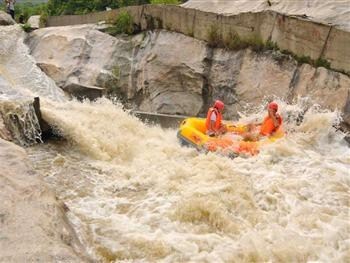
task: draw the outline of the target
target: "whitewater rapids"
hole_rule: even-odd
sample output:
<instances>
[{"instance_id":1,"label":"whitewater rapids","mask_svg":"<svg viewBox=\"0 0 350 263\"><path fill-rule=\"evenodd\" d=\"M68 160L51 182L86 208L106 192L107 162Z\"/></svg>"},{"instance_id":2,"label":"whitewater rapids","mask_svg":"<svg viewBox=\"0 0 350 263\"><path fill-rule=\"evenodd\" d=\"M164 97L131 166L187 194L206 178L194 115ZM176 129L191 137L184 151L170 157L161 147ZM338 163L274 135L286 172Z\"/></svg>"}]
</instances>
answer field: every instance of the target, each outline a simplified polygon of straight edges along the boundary
<instances>
[{"instance_id":1,"label":"whitewater rapids","mask_svg":"<svg viewBox=\"0 0 350 263\"><path fill-rule=\"evenodd\" d=\"M121 106L105 99L100 100L95 103L68 101L60 89L36 65L23 41L25 36L18 26L0 28L0 101L14 100L35 96L41 96L43 117L67 140L35 145L26 149L36 170L67 206L69 218L91 257L98 262L124 261L139 262L296 262L318 261L325 262L350 262L350 255L350 149L343 140L344 134L332 127L339 123L339 114L311 107L305 114L301 124L297 125L300 113L305 111L303 104L289 105L279 102L288 133L286 137L266 147L255 157L230 159L213 153L203 154L193 149L180 147L176 137L176 131L144 124L123 110ZM242 117L242 121L251 118L262 118L265 112L262 107Z\"/></svg>"},{"instance_id":2,"label":"whitewater rapids","mask_svg":"<svg viewBox=\"0 0 350 263\"><path fill-rule=\"evenodd\" d=\"M211 153L202 154L193 149L180 147L175 131L147 125L125 112L120 105L103 99L95 103L68 102L43 105L43 117L56 127L68 141L35 146L27 150L37 170L45 176L45 180L68 206L70 218L74 224L83 243L87 246L92 257L100 261L173 262L304 262L308 261L337 262L348 262L350 253L350 225L349 221L350 197L350 149L343 140L344 135L331 126L340 120L336 112L323 111L315 107L307 111L301 124L297 126L292 117L286 120L287 137L264 148L257 157L231 159ZM299 105L291 106L282 104L282 115L300 112ZM265 111L261 110L255 116L262 117Z\"/></svg>"}]
</instances>

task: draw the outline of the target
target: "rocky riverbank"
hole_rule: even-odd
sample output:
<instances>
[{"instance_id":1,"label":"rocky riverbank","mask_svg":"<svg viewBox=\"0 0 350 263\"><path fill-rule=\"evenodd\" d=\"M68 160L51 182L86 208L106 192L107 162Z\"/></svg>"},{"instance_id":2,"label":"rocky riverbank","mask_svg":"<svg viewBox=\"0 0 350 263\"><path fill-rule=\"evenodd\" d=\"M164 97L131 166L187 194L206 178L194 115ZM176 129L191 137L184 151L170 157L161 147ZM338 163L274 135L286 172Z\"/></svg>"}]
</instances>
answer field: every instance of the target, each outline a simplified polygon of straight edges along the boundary
<instances>
[{"instance_id":1,"label":"rocky riverbank","mask_svg":"<svg viewBox=\"0 0 350 263\"><path fill-rule=\"evenodd\" d=\"M349 93L350 79L347 75L321 67L315 68L307 64L300 64L291 57L276 51L266 51L256 52L248 48L234 51L211 47L205 42L177 33L163 30L146 32L130 37L121 36L113 37L101 32L93 25L72 26L45 28L34 31L27 40L29 48L39 67L63 89L68 91L67 87L76 87L71 83L79 83L87 88L80 91L81 96L91 91L91 85L105 89L105 93L113 93L137 110L169 114L192 115L203 115L210 103L218 97L226 103L226 118L235 119L238 113L251 105L259 105L265 100L277 97L291 104L299 97L309 97L310 104L317 103L322 107L343 112L345 123L349 120L349 109L350 97ZM102 93L98 90L97 95Z\"/></svg>"},{"instance_id":2,"label":"rocky riverbank","mask_svg":"<svg viewBox=\"0 0 350 263\"><path fill-rule=\"evenodd\" d=\"M57 200L52 190L49 190L38 174L34 171L26 155L25 150L14 144L0 139L0 183L1 187L0 196L0 262L74 262L89 261L84 248L83 248L66 216L67 210L63 203Z\"/></svg>"}]
</instances>

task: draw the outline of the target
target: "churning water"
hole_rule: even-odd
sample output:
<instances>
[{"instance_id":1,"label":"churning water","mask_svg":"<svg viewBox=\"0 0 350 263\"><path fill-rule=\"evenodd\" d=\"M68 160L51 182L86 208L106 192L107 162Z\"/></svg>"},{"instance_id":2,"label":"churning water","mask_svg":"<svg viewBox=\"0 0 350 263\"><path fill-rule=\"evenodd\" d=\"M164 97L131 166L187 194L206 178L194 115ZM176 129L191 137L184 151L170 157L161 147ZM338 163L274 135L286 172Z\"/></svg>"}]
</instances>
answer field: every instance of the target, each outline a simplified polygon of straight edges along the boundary
<instances>
[{"instance_id":1,"label":"churning water","mask_svg":"<svg viewBox=\"0 0 350 263\"><path fill-rule=\"evenodd\" d=\"M302 104L288 105L281 103L282 114L286 121L287 136L273 144L267 146L255 157L230 159L213 153L203 154L193 149L180 147L174 130L165 130L159 127L146 125L123 110L121 106L105 99L92 103L65 102L63 94L36 66L23 42L23 33L16 27L0 27L0 85L1 96L18 98L19 94L41 96L43 118L55 127L67 140L37 145L27 149L36 170L43 175L48 184L67 205L70 211L69 216L81 240L96 261L169 262L303 262L307 261L350 262L350 203L350 149L343 140L344 135L332 126L339 122L338 114L312 107L304 113ZM255 115L249 115L244 118L263 117L263 110L257 110ZM304 117L300 125L296 125L298 120L301 111Z\"/></svg>"},{"instance_id":2,"label":"churning water","mask_svg":"<svg viewBox=\"0 0 350 263\"><path fill-rule=\"evenodd\" d=\"M350 253L350 225L349 221L350 179L350 151L343 139L344 135L331 126L338 121L338 113L323 111L314 106L306 112L302 123L298 127L292 117L285 125L289 133L286 137L265 148L256 157L231 159L211 153L203 154L193 149L180 147L176 137L176 131L148 126L126 113L120 105L116 105L105 99L93 103L82 103L73 102L45 105L43 109L44 118L57 127L67 141L38 145L28 150L37 170L41 171L49 185L53 188L70 209L70 218L75 224L81 238L94 258L107 261L124 260L143 262L260 262L265 261L300 262L317 260L327 262L348 262ZM283 104L281 114L292 116L300 111L299 105L289 106Z\"/></svg>"}]
</instances>

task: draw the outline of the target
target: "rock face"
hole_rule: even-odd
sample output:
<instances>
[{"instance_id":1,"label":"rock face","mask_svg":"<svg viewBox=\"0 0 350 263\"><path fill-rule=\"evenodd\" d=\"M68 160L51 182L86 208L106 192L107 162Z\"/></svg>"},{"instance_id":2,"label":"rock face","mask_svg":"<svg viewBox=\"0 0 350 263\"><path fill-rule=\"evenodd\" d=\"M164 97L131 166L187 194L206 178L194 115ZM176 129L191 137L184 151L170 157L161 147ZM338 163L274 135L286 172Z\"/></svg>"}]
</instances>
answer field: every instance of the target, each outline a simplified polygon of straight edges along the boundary
<instances>
[{"instance_id":1,"label":"rock face","mask_svg":"<svg viewBox=\"0 0 350 263\"><path fill-rule=\"evenodd\" d=\"M209 48L206 43L181 34L164 31L151 31L129 38L121 37L115 38L98 31L92 26L75 26L40 29L32 33L28 41L32 53L43 70L57 82L62 88L67 89L71 81L85 85L97 86L119 95L122 99L131 104L134 109L168 114L195 115L205 114L207 107L216 99L221 99L227 104L225 117L233 119L240 110L250 104L259 105L264 101L276 97L290 102L298 96L308 96L321 105L331 109L339 109L345 113L348 100L350 78L346 75L322 68L314 68L306 64L300 66L289 56L270 51L256 53L249 49L236 51Z\"/></svg>"},{"instance_id":2,"label":"rock face","mask_svg":"<svg viewBox=\"0 0 350 263\"><path fill-rule=\"evenodd\" d=\"M113 74L116 61L123 61L129 68L132 51L132 46L130 49L130 41L126 41L122 39L117 39L101 32L95 30L93 26L84 25L84 26L49 28L42 29L34 31L28 41L29 47L38 64L45 73L55 80L58 86L65 90L72 83L78 83L88 86L100 86L108 88L112 88L114 83L119 76Z\"/></svg>"},{"instance_id":3,"label":"rock face","mask_svg":"<svg viewBox=\"0 0 350 263\"><path fill-rule=\"evenodd\" d=\"M189 115L198 114L203 106L202 91L205 79L206 58L208 54L208 48L205 43L180 34L163 31L159 32L150 32L130 38L115 38L98 31L92 26L83 26L48 28L37 30L31 34L27 42L35 59L44 72L54 79L59 86L66 90L74 83L80 83L86 86L94 86L101 87L120 95L139 109L164 113Z\"/></svg>"},{"instance_id":4,"label":"rock face","mask_svg":"<svg viewBox=\"0 0 350 263\"><path fill-rule=\"evenodd\" d=\"M30 28L36 29L40 28L40 15L34 15L36 16L32 16L28 19L27 23L32 27Z\"/></svg>"},{"instance_id":5,"label":"rock face","mask_svg":"<svg viewBox=\"0 0 350 263\"><path fill-rule=\"evenodd\" d=\"M179 34L162 31L164 32L150 33L144 41L145 48L140 49L136 57L135 73L136 85L132 86L132 94L134 98L141 97L140 109L144 111L152 111L165 113L189 115L193 114L197 115L200 111L203 105L202 95L205 82L205 73L206 67L205 60L208 55L208 49L203 42Z\"/></svg>"},{"instance_id":6,"label":"rock face","mask_svg":"<svg viewBox=\"0 0 350 263\"><path fill-rule=\"evenodd\" d=\"M315 99L322 107L331 109L332 110L343 110L346 114L346 105L349 104L350 80L348 76L322 68L314 68L309 65L305 64L298 69L296 78L297 78L296 84L292 86L292 92L294 93L294 97L297 96L308 96Z\"/></svg>"},{"instance_id":7,"label":"rock face","mask_svg":"<svg viewBox=\"0 0 350 263\"><path fill-rule=\"evenodd\" d=\"M7 141L11 141L12 139L12 137L10 133L6 127L3 119L1 115L0 116L0 139L7 140Z\"/></svg>"},{"instance_id":8,"label":"rock face","mask_svg":"<svg viewBox=\"0 0 350 263\"><path fill-rule=\"evenodd\" d=\"M276 97L283 99L287 97L290 83L294 72L297 67L295 61L285 56L274 58L271 52L258 54L248 49L234 52L221 49L215 49L209 76L209 86L212 93L212 99L219 98L223 100L227 106L226 109L226 116L231 118L244 108L249 104L259 105L264 98L270 99Z\"/></svg>"},{"instance_id":9,"label":"rock face","mask_svg":"<svg viewBox=\"0 0 350 263\"><path fill-rule=\"evenodd\" d=\"M349 3L347 0L310 0L306 1L302 0L287 1L281 0L229 0L231 1L223 0L190 0L181 6L189 8L193 8L209 12L213 12L223 14L235 14L247 12L258 12L266 10L271 10L286 14L293 15L305 16L312 20L334 24L350 31L350 23L348 18L350 14Z\"/></svg>"},{"instance_id":10,"label":"rock face","mask_svg":"<svg viewBox=\"0 0 350 263\"><path fill-rule=\"evenodd\" d=\"M0 11L0 26L8 25L12 25L16 23L9 14L6 13L2 11Z\"/></svg>"},{"instance_id":11,"label":"rock face","mask_svg":"<svg viewBox=\"0 0 350 263\"><path fill-rule=\"evenodd\" d=\"M85 256L85 252L80 244L66 218L63 205L57 201L54 194L47 188L30 167L24 150L13 144L0 139L0 183L1 187L0 196L0 262L53 262L57 261L64 262L76 262L89 261Z\"/></svg>"}]
</instances>

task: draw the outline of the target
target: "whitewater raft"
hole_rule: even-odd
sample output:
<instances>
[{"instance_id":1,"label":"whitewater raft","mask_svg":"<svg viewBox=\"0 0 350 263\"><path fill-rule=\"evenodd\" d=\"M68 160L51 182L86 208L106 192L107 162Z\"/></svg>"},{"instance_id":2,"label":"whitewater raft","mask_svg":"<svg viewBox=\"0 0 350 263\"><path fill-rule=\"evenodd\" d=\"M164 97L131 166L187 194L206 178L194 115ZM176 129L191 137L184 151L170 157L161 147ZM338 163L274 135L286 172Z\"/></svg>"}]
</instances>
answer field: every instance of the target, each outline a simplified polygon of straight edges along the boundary
<instances>
[{"instance_id":1,"label":"whitewater raft","mask_svg":"<svg viewBox=\"0 0 350 263\"><path fill-rule=\"evenodd\" d=\"M266 137L258 141L245 141L241 135L249 130L246 124L232 124L226 123L228 131L226 134L218 137L211 137L206 134L206 119L202 118L186 118L181 124L177 135L182 145L192 146L200 150L215 152L218 152L228 156L247 155L255 155L259 153L260 148L277 140L283 137L284 133L282 129L277 130L272 136Z\"/></svg>"}]
</instances>

